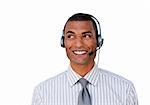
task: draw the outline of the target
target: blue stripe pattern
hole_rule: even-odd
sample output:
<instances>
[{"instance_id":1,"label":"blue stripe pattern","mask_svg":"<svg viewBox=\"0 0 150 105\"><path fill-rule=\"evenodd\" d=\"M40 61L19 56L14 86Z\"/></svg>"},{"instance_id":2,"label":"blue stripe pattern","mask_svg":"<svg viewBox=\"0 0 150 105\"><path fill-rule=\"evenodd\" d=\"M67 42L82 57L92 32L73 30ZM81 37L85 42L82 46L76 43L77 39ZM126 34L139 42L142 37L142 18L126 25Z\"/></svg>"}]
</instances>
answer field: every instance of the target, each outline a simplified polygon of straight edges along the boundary
<instances>
[{"instance_id":1,"label":"blue stripe pattern","mask_svg":"<svg viewBox=\"0 0 150 105\"><path fill-rule=\"evenodd\" d=\"M87 86L88 89L91 97L92 105L138 105L138 101L136 93L134 86L131 81L128 80L120 76L105 70L98 68L96 64L89 73L86 74L84 78L88 80L89 82L89 84ZM60 74L41 83L35 88L32 101L32 105L77 105L78 101L78 95L82 88L81 84L77 82L82 77L75 72L74 71L70 66L68 69L68 70Z\"/></svg>"}]
</instances>

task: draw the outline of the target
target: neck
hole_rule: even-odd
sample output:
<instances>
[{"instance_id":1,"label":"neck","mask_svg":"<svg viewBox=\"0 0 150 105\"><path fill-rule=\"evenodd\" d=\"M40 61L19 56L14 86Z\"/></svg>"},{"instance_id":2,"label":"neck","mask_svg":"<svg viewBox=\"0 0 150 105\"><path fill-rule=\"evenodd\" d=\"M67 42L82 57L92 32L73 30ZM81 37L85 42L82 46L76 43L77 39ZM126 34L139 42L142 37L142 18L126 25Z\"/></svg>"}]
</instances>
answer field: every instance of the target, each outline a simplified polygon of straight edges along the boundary
<instances>
[{"instance_id":1,"label":"neck","mask_svg":"<svg viewBox=\"0 0 150 105\"><path fill-rule=\"evenodd\" d=\"M91 71L91 70L94 66L94 62L84 65L83 63L83 65L81 64L82 65L70 63L71 66L73 70L81 76L84 77L87 73Z\"/></svg>"}]
</instances>

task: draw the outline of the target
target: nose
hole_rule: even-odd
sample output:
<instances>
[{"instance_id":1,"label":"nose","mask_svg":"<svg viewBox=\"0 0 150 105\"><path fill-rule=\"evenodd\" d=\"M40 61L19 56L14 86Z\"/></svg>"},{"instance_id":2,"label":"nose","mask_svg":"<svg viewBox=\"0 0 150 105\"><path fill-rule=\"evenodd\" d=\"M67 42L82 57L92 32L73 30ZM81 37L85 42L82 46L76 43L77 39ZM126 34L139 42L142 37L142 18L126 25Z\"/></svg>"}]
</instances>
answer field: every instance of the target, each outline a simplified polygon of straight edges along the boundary
<instances>
[{"instance_id":1,"label":"nose","mask_svg":"<svg viewBox=\"0 0 150 105\"><path fill-rule=\"evenodd\" d=\"M78 37L75 42L75 46L78 47L82 47L83 45L83 41L81 37Z\"/></svg>"}]
</instances>

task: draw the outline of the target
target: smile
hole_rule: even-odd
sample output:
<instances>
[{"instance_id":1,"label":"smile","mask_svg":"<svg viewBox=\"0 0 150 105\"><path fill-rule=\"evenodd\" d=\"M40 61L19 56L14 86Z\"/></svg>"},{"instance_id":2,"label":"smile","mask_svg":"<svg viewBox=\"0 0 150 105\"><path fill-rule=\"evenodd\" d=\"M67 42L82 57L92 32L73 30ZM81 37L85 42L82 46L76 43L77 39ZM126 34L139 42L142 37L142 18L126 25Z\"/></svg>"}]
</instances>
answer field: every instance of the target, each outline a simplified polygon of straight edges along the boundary
<instances>
[{"instance_id":1,"label":"smile","mask_svg":"<svg viewBox=\"0 0 150 105\"><path fill-rule=\"evenodd\" d=\"M73 51L74 54L79 55L83 55L87 53L87 51L83 50L77 50Z\"/></svg>"}]
</instances>

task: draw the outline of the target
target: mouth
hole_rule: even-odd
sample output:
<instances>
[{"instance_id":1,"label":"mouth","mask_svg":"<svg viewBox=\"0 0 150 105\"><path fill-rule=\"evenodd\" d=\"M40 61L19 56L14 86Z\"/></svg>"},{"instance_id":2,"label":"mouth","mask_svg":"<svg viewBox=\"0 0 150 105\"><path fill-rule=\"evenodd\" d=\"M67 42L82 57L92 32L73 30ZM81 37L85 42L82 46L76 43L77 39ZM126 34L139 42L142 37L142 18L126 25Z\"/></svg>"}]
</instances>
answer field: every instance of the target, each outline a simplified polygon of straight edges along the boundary
<instances>
[{"instance_id":1,"label":"mouth","mask_svg":"<svg viewBox=\"0 0 150 105\"><path fill-rule=\"evenodd\" d=\"M72 52L76 55L84 55L88 52L85 50L75 50Z\"/></svg>"}]
</instances>

